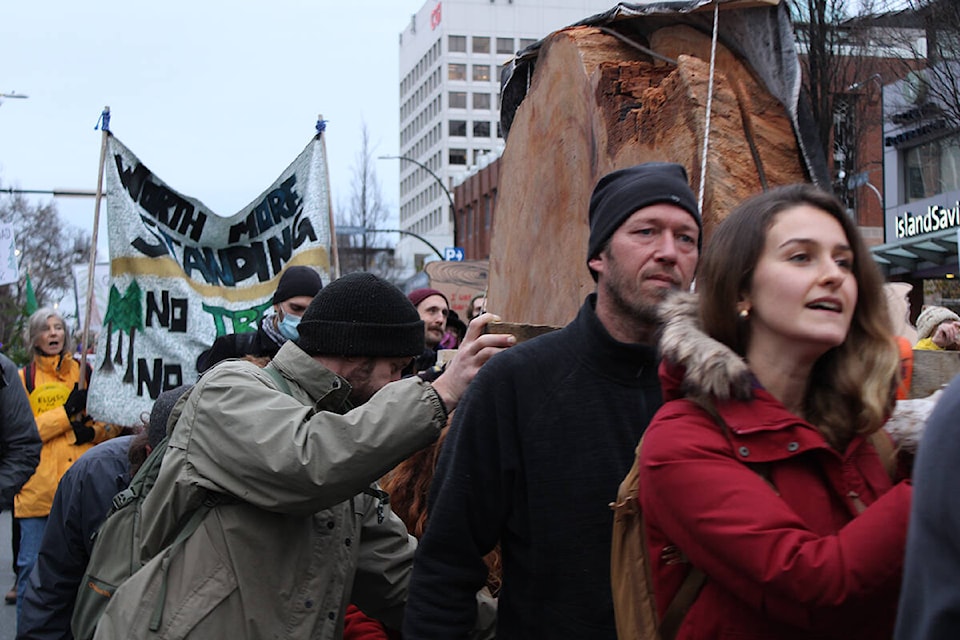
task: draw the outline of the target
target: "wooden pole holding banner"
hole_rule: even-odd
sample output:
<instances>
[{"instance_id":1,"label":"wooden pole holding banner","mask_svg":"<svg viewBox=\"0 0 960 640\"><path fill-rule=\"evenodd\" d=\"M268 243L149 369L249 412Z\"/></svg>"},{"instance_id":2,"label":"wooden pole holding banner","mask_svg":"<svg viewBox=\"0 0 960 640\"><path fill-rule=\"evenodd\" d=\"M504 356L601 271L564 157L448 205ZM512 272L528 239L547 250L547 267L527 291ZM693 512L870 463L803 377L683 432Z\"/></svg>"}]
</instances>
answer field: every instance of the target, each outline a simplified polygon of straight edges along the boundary
<instances>
[{"instance_id":1,"label":"wooden pole holding banner","mask_svg":"<svg viewBox=\"0 0 960 640\"><path fill-rule=\"evenodd\" d=\"M328 211L328 221L330 237L330 262L332 278L336 279L340 277L339 256L330 188L329 171L327 164L327 157L325 139L325 135L326 121L323 120L322 114L319 114L317 124L318 136L321 140L324 163L324 178L326 187Z\"/></svg>"},{"instance_id":2,"label":"wooden pole holding banner","mask_svg":"<svg viewBox=\"0 0 960 640\"><path fill-rule=\"evenodd\" d=\"M81 357L78 388L87 389L86 370L89 333L89 328L94 300L94 289L95 271L98 237L100 208L103 192L103 180L109 131L110 110L109 106L105 106L101 116L99 124L102 132L102 140L99 165L97 187L95 198L95 208L88 271L85 316L82 333Z\"/></svg>"}]
</instances>

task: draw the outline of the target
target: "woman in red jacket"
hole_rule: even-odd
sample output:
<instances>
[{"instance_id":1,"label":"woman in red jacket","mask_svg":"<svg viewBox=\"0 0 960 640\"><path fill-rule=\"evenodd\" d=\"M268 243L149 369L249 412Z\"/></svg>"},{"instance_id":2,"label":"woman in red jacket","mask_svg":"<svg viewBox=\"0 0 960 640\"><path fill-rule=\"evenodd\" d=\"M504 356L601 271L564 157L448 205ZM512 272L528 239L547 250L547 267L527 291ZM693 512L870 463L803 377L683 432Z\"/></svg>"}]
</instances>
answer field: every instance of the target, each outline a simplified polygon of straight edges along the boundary
<instances>
[{"instance_id":1,"label":"woman in red jacket","mask_svg":"<svg viewBox=\"0 0 960 640\"><path fill-rule=\"evenodd\" d=\"M908 482L893 484L873 443L892 407L899 361L887 314L881 276L855 227L838 200L808 184L778 188L740 204L710 237L698 271L699 318L707 335L697 344L675 344L679 332L666 328L662 345L665 355L729 347L746 362L750 383L745 393L711 382L712 374L664 364L661 370L666 402L646 432L640 458L640 500L644 511L653 585L661 619L692 566L706 577L676 635L676 639L827 638L889 638L892 634L903 559L911 490Z\"/></svg>"}]
</instances>

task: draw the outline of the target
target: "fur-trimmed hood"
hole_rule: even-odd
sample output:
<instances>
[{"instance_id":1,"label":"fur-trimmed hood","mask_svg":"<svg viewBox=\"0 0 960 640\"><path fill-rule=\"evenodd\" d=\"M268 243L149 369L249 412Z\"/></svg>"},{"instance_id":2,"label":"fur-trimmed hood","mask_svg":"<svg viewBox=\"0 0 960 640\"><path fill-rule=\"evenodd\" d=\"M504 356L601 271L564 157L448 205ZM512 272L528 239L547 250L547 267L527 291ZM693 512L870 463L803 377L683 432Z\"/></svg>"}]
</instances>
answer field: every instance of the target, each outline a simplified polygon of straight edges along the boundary
<instances>
[{"instance_id":1,"label":"fur-trimmed hood","mask_svg":"<svg viewBox=\"0 0 960 640\"><path fill-rule=\"evenodd\" d=\"M710 396L721 401L731 398L746 400L751 398L754 379L745 360L724 344L712 338L703 331L698 317L698 297L695 293L678 292L671 295L660 307L660 318L663 323L660 340L661 363L661 377L664 399L669 400L687 396ZM911 453L916 451L926 420L940 396L939 391L926 398L918 398L898 401L892 414L884 427L900 448Z\"/></svg>"},{"instance_id":2,"label":"fur-trimmed hood","mask_svg":"<svg viewBox=\"0 0 960 640\"><path fill-rule=\"evenodd\" d=\"M676 292L660 305L660 317L663 324L660 339L660 350L663 361L661 372L665 400L686 396L711 396L719 400L725 400L732 397L744 400L751 398L753 377L745 361L729 347L704 333L698 317L698 299L696 293Z\"/></svg>"}]
</instances>

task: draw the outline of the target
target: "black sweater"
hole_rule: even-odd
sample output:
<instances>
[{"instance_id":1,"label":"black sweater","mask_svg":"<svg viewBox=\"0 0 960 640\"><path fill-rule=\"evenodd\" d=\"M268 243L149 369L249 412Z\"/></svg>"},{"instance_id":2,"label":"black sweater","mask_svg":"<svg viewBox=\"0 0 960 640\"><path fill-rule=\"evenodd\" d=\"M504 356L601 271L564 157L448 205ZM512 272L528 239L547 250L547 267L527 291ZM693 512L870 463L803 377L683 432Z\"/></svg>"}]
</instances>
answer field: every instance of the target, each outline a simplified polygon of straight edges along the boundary
<instances>
[{"instance_id":1,"label":"black sweater","mask_svg":"<svg viewBox=\"0 0 960 640\"><path fill-rule=\"evenodd\" d=\"M635 446L661 403L655 347L618 343L607 332L594 313L595 295L590 295L575 320L561 330L518 345L496 356L480 370L458 407L431 488L429 522L416 556L403 630L405 640L465 637L474 620L476 591L482 588L487 571L481 557L500 542L503 556L503 585L499 602L498 639L568 638L616 640L609 571L612 512L608 506L633 462Z\"/></svg>"}]
</instances>

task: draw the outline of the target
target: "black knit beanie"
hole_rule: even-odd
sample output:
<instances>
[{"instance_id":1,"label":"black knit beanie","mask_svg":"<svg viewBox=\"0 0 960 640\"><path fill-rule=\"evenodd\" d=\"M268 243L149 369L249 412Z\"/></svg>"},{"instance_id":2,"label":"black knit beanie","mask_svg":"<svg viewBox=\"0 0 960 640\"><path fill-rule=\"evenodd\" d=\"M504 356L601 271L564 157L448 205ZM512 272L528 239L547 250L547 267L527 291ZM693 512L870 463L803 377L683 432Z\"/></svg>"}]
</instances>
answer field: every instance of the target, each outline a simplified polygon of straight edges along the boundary
<instances>
[{"instance_id":1,"label":"black knit beanie","mask_svg":"<svg viewBox=\"0 0 960 640\"><path fill-rule=\"evenodd\" d=\"M298 326L299 336L295 343L310 355L386 357L420 356L424 349L424 324L414 306L397 287L370 273L358 272L345 275L332 282L317 294L305 312Z\"/></svg>"},{"instance_id":2,"label":"black knit beanie","mask_svg":"<svg viewBox=\"0 0 960 640\"><path fill-rule=\"evenodd\" d=\"M311 267L298 265L288 267L281 276L271 303L276 304L298 296L305 296L314 297L322 288L322 280L317 271Z\"/></svg>"},{"instance_id":3,"label":"black knit beanie","mask_svg":"<svg viewBox=\"0 0 960 640\"><path fill-rule=\"evenodd\" d=\"M689 212L694 218L701 233L698 245L702 244L702 222L696 199L689 185L686 170L682 165L674 163L650 162L614 171L601 178L594 190L590 200L589 215L590 232L587 261L591 260L601 252L609 239L628 217L641 208L659 203L673 204Z\"/></svg>"},{"instance_id":4,"label":"black knit beanie","mask_svg":"<svg viewBox=\"0 0 960 640\"><path fill-rule=\"evenodd\" d=\"M170 415L176 403L184 393L190 389L192 385L182 385L180 386L160 393L155 401L150 413L148 427L148 441L151 447L156 447L167 434L167 423Z\"/></svg>"}]
</instances>

